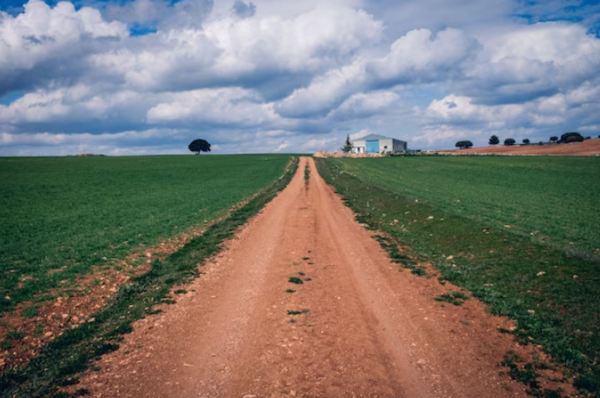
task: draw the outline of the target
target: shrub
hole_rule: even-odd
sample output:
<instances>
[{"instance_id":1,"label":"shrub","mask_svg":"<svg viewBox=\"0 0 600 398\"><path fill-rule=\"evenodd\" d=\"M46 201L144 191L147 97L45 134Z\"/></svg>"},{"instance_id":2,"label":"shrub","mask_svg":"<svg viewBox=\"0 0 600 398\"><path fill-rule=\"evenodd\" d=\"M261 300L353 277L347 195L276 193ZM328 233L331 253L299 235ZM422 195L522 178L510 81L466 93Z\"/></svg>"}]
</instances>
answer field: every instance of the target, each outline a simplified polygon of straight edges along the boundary
<instances>
[{"instance_id":1,"label":"shrub","mask_svg":"<svg viewBox=\"0 0 600 398\"><path fill-rule=\"evenodd\" d=\"M473 146L472 142L470 141L466 141L466 140L464 141L460 141L456 143L456 147L460 148L461 149L467 149Z\"/></svg>"},{"instance_id":2,"label":"shrub","mask_svg":"<svg viewBox=\"0 0 600 398\"><path fill-rule=\"evenodd\" d=\"M551 137L550 138L550 142L556 142L558 141L558 137L557 136L553 136Z\"/></svg>"},{"instance_id":3,"label":"shrub","mask_svg":"<svg viewBox=\"0 0 600 398\"><path fill-rule=\"evenodd\" d=\"M509 138L505 140L504 143L505 146L510 146L514 145L516 141L512 138Z\"/></svg>"},{"instance_id":4,"label":"shrub","mask_svg":"<svg viewBox=\"0 0 600 398\"><path fill-rule=\"evenodd\" d=\"M496 145L500 143L499 139L496 135L492 135L489 140L489 145Z\"/></svg>"},{"instance_id":5,"label":"shrub","mask_svg":"<svg viewBox=\"0 0 600 398\"><path fill-rule=\"evenodd\" d=\"M530 140L526 138L522 140L523 144L527 145L530 144Z\"/></svg>"}]
</instances>

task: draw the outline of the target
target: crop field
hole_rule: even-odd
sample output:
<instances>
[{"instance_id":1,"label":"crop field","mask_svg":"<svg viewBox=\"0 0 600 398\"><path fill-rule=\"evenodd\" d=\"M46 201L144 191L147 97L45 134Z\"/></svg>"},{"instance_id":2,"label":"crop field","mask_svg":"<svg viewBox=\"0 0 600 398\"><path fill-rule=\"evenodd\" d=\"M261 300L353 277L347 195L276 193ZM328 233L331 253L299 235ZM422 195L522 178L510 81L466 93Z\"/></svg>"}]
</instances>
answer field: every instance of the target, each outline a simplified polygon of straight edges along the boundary
<instances>
[{"instance_id":1,"label":"crop field","mask_svg":"<svg viewBox=\"0 0 600 398\"><path fill-rule=\"evenodd\" d=\"M406 157L402 158L331 160L341 169L365 181L390 190L399 192L412 199L424 201L445 212L483 222L495 227L510 228L512 232L532 237L536 241L542 241L559 247L589 255L600 255L600 209L597 202L600 197L600 158L546 157Z\"/></svg>"},{"instance_id":2,"label":"crop field","mask_svg":"<svg viewBox=\"0 0 600 398\"><path fill-rule=\"evenodd\" d=\"M72 283L76 276L84 274L94 266L122 259L131 252L155 245L184 231L192 226L201 227L226 214L230 208L268 186L283 174L291 156L267 155L236 156L172 156L128 157L0 158L0 261L2 265L0 311L10 310L18 303L30 300L45 300L44 293L61 284Z\"/></svg>"},{"instance_id":3,"label":"crop field","mask_svg":"<svg viewBox=\"0 0 600 398\"><path fill-rule=\"evenodd\" d=\"M539 344L554 358L554 366L562 366L575 387L584 395L597 396L600 392L600 237L598 199L600 195L600 158L493 157L423 157L359 159L316 159L320 174L343 195L347 205L355 211L358 220L383 235L378 238L393 260L416 273L426 276L424 267L415 267L413 262L432 265L441 283L448 281L465 288L488 305L492 313L512 317L519 325L511 332L521 344ZM536 370L549 365L540 363L515 364L515 357L508 357L505 362L516 369L511 376L528 384L534 396L561 396L556 392L540 390ZM394 243L399 244L403 251L399 253Z\"/></svg>"},{"instance_id":4,"label":"crop field","mask_svg":"<svg viewBox=\"0 0 600 398\"><path fill-rule=\"evenodd\" d=\"M54 396L59 387L77 383L77 375L102 355L118 349L123 334L132 332L132 322L161 311L155 305L176 303L176 295L186 293L185 289L176 288L202 275L200 266L220 249L222 244L288 184L297 167L298 159L289 155L253 155L249 156L177 156L114 158L0 159L2 218L1 239L4 295L3 318L0 322L0 369L0 397ZM151 246L162 247L165 239L176 238L188 229L200 227L204 230L159 256L144 261L143 272L131 273L110 291L102 290L108 277L124 274L118 260ZM92 271L94 286L81 282L81 278ZM20 311L9 311L21 302L26 302ZM105 263L102 269L93 266Z\"/></svg>"}]
</instances>

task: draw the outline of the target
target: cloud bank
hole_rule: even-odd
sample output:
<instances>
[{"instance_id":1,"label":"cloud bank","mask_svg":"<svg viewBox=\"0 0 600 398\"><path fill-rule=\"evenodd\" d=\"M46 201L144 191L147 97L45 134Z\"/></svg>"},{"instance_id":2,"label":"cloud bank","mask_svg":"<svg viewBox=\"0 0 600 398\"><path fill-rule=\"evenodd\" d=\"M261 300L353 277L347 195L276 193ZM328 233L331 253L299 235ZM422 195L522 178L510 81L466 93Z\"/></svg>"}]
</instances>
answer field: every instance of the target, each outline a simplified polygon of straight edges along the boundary
<instances>
[{"instance_id":1,"label":"cloud bank","mask_svg":"<svg viewBox=\"0 0 600 398\"><path fill-rule=\"evenodd\" d=\"M587 135L600 135L600 40L597 34L600 8L582 4L566 11L556 2L528 5L504 0L482 10L481 2L468 0L404 2L355 0L330 0L297 2L268 0L242 1L182 0L174 3L164 0L105 1L47 4L40 0L0 7L0 155L59 155L87 152L115 154L187 153L187 143L196 138L208 139L217 153L337 150L346 135L367 131L407 140L412 148L448 148L461 138L483 145L492 134L537 142L566 131L580 131ZM572 19L579 7L585 17ZM465 18L468 13L482 18Z\"/></svg>"}]
</instances>

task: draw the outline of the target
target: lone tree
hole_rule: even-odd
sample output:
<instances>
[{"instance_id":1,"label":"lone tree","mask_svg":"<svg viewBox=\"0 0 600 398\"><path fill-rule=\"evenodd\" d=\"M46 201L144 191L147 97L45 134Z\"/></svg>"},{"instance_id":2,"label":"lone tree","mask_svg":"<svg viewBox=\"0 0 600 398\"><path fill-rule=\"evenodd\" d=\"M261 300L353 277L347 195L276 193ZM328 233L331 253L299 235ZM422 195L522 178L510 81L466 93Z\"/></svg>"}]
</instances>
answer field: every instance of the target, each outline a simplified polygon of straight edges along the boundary
<instances>
[{"instance_id":1,"label":"lone tree","mask_svg":"<svg viewBox=\"0 0 600 398\"><path fill-rule=\"evenodd\" d=\"M512 138L507 138L509 139L505 139L504 144L506 146L510 146L514 145L516 141Z\"/></svg>"},{"instance_id":2,"label":"lone tree","mask_svg":"<svg viewBox=\"0 0 600 398\"><path fill-rule=\"evenodd\" d=\"M489 145L496 145L500 143L499 139L496 135L492 135L489 140Z\"/></svg>"},{"instance_id":3,"label":"lone tree","mask_svg":"<svg viewBox=\"0 0 600 398\"><path fill-rule=\"evenodd\" d=\"M523 144L527 145L530 144L530 140L526 138L522 140Z\"/></svg>"},{"instance_id":4,"label":"lone tree","mask_svg":"<svg viewBox=\"0 0 600 398\"><path fill-rule=\"evenodd\" d=\"M188 147L191 152L196 152L197 156L198 155L202 152L210 152L211 150L211 144L206 141L207 140L201 139L196 139L190 143Z\"/></svg>"},{"instance_id":5,"label":"lone tree","mask_svg":"<svg viewBox=\"0 0 600 398\"><path fill-rule=\"evenodd\" d=\"M467 149L473 146L472 142L467 140L463 141L461 141L457 142L455 146L461 149Z\"/></svg>"},{"instance_id":6,"label":"lone tree","mask_svg":"<svg viewBox=\"0 0 600 398\"><path fill-rule=\"evenodd\" d=\"M558 141L558 137L557 136L554 136L550 137L550 142L553 142L554 143Z\"/></svg>"},{"instance_id":7,"label":"lone tree","mask_svg":"<svg viewBox=\"0 0 600 398\"><path fill-rule=\"evenodd\" d=\"M576 132L569 132L562 135L559 142L564 143L580 142L585 141L583 137L580 133Z\"/></svg>"},{"instance_id":8,"label":"lone tree","mask_svg":"<svg viewBox=\"0 0 600 398\"><path fill-rule=\"evenodd\" d=\"M345 144L341 149L341 151L344 153L350 153L354 147L350 139L348 134L345 143Z\"/></svg>"}]
</instances>

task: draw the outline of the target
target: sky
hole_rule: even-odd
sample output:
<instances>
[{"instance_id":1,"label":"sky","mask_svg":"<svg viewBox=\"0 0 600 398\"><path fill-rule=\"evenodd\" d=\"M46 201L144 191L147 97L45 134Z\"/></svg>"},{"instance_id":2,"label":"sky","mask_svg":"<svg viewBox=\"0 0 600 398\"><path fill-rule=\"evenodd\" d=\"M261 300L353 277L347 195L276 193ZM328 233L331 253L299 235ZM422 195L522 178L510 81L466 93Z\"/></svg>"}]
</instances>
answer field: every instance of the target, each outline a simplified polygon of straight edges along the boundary
<instances>
[{"instance_id":1,"label":"sky","mask_svg":"<svg viewBox=\"0 0 600 398\"><path fill-rule=\"evenodd\" d=\"M184 154L190 141L201 138L211 142L213 153L279 153L339 150L348 134L352 138L374 133L405 140L411 149L451 149L458 140L470 140L477 146L487 145L490 135L539 142L571 130L597 138L600 133L600 0L232 0L46 0L0 0L0 156L55 156L89 153L112 155Z\"/></svg>"}]
</instances>

